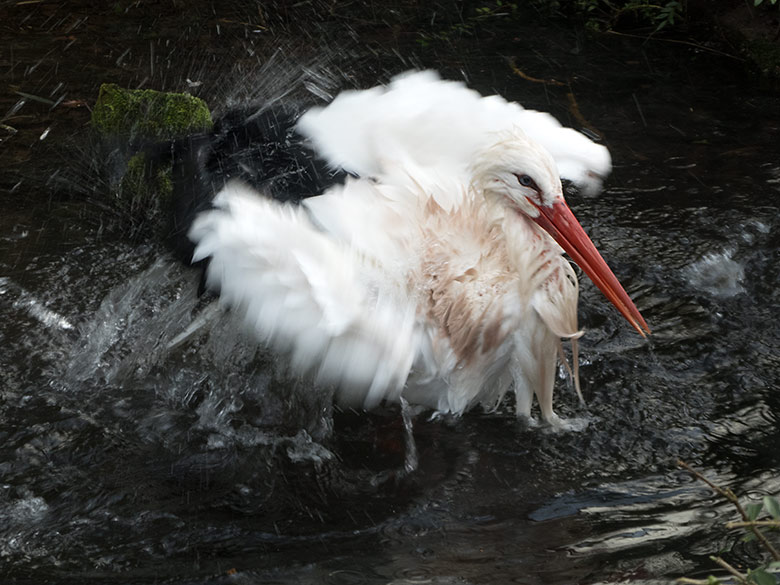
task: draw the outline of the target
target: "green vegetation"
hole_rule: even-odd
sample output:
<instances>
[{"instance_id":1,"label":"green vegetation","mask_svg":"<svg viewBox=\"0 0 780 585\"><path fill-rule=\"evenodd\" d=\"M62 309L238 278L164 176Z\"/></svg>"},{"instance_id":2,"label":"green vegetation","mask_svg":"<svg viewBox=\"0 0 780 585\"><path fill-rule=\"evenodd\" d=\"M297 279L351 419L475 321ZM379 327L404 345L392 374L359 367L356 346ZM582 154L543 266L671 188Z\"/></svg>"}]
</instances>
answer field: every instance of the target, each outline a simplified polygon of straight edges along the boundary
<instances>
[{"instance_id":1,"label":"green vegetation","mask_svg":"<svg viewBox=\"0 0 780 585\"><path fill-rule=\"evenodd\" d=\"M458 10L447 11L441 2L433 4L437 9L425 19L420 13L416 22L418 44L424 48L439 43L453 44L463 37L500 36L519 19L528 17L529 6L539 14L549 18L575 18L589 31L596 33L622 34L698 47L702 50L729 55L747 62L763 83L776 87L780 78L780 40L778 36L777 19L780 0L715 1L707 0L532 0L528 6L505 0L483 0L479 2L460 4Z\"/></svg>"},{"instance_id":2,"label":"green vegetation","mask_svg":"<svg viewBox=\"0 0 780 585\"><path fill-rule=\"evenodd\" d=\"M205 102L186 93L168 93L151 90L129 90L121 88L114 84L103 84L93 111L91 121L92 127L104 138L115 139L134 148L177 138L197 132L209 130L213 125L210 112ZM171 203L172 187L170 163L163 164L149 158L142 150L131 154L122 177L112 194L112 207L123 220L123 224L136 234L161 229L165 224Z\"/></svg>"},{"instance_id":3,"label":"green vegetation","mask_svg":"<svg viewBox=\"0 0 780 585\"><path fill-rule=\"evenodd\" d=\"M729 582L735 582L741 585L777 585L778 581L773 572L780 570L780 553L765 535L762 528L775 531L780 530L780 502L776 497L765 496L761 502L754 502L743 506L731 489L721 487L709 481L698 472L682 461L678 461L679 465L703 482L733 505L742 520L725 523L727 529L741 529L746 531L743 542L757 541L766 553L766 560L758 566L743 572L719 556L711 556L710 559L729 574ZM723 581L711 574L706 580L683 578L677 580L687 585L724 585Z\"/></svg>"},{"instance_id":4,"label":"green vegetation","mask_svg":"<svg viewBox=\"0 0 780 585\"><path fill-rule=\"evenodd\" d=\"M631 27L639 28L644 27L656 33L666 28L671 28L680 24L686 18L686 0L574 0L574 10L586 16L586 25L589 29L601 31L615 29L630 22Z\"/></svg>"},{"instance_id":5,"label":"green vegetation","mask_svg":"<svg viewBox=\"0 0 780 585\"><path fill-rule=\"evenodd\" d=\"M206 102L187 93L166 93L153 90L131 90L123 89L114 84L102 84L99 96L92 113L91 123L94 128L104 135L123 135L131 138L140 137L146 139L163 140L182 136L188 133L207 130L212 127L211 115Z\"/></svg>"},{"instance_id":6,"label":"green vegetation","mask_svg":"<svg viewBox=\"0 0 780 585\"><path fill-rule=\"evenodd\" d=\"M518 15L518 7L516 3L499 0L495 0L475 7L472 13L464 15L460 21L452 23L438 31L420 32L418 42L421 46L426 47L434 41L450 42L462 37L468 37L476 35L480 29L491 21L497 21L501 19L512 19Z\"/></svg>"},{"instance_id":7,"label":"green vegetation","mask_svg":"<svg viewBox=\"0 0 780 585\"><path fill-rule=\"evenodd\" d=\"M119 185L117 201L121 215L131 220L131 228L135 228L164 223L166 215L163 211L169 208L172 203L172 188L171 171L169 166L162 166L149 161L143 151L132 156L128 162L126 170Z\"/></svg>"},{"instance_id":8,"label":"green vegetation","mask_svg":"<svg viewBox=\"0 0 780 585\"><path fill-rule=\"evenodd\" d=\"M574 15L585 19L585 26L590 30L600 32L622 28L643 29L652 34L679 26L686 18L686 0L535 0L531 3L537 11L552 17L564 15L570 16ZM474 5L458 14L456 18L445 21L437 26L433 21L429 31L418 31L418 43L425 48L435 42L452 42L460 38L476 36L490 27L522 16L517 3L504 0L492 0Z\"/></svg>"}]
</instances>

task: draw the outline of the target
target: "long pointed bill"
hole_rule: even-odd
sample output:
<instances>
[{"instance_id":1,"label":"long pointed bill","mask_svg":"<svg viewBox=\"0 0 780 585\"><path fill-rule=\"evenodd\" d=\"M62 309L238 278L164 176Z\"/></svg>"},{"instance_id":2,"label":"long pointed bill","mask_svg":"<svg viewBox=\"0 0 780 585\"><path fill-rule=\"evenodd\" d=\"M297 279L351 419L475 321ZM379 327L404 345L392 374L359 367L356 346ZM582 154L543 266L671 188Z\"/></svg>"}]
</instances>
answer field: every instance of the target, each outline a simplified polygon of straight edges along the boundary
<instances>
[{"instance_id":1,"label":"long pointed bill","mask_svg":"<svg viewBox=\"0 0 780 585\"><path fill-rule=\"evenodd\" d=\"M534 220L543 229L552 236L555 240L587 275L632 326L644 337L650 333L650 329L634 304L579 223L564 200L558 200L551 206L536 206L540 213Z\"/></svg>"}]
</instances>

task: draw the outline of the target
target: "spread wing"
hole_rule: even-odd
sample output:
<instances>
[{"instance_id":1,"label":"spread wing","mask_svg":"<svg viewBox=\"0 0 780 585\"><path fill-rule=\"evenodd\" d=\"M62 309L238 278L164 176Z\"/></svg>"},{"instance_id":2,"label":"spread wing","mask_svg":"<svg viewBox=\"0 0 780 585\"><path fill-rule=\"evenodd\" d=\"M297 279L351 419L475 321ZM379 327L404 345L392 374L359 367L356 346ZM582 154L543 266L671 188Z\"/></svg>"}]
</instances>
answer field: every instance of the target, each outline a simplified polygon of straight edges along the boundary
<instances>
[{"instance_id":1,"label":"spread wing","mask_svg":"<svg viewBox=\"0 0 780 585\"><path fill-rule=\"evenodd\" d=\"M332 165L362 176L383 176L388 166L400 156L416 161L420 166L450 169L461 174L468 168L476 153L494 141L497 133L518 128L549 151L555 160L561 176L587 188L599 188L601 179L611 172L611 160L608 150L575 130L564 127L550 114L526 109L499 96L484 97L459 82L444 81L433 71L405 73L394 78L388 86L359 91L342 91L328 107L311 109L299 121L297 129L310 140L316 151Z\"/></svg>"},{"instance_id":2,"label":"spread wing","mask_svg":"<svg viewBox=\"0 0 780 585\"><path fill-rule=\"evenodd\" d=\"M193 224L189 235L196 244L194 261L210 257L207 275L209 285L219 289L221 301L243 313L246 323L260 339L276 349L290 354L293 367L302 373L314 373L319 381L338 385L338 399L347 404L369 408L386 399L397 399L410 370L418 345L415 328L414 306L403 296L403 286L388 286L388 275L378 258L368 256L356 246L325 233L313 224L304 208L278 204L263 197L242 184L231 183L220 192L214 201L215 209L201 214Z\"/></svg>"}]
</instances>

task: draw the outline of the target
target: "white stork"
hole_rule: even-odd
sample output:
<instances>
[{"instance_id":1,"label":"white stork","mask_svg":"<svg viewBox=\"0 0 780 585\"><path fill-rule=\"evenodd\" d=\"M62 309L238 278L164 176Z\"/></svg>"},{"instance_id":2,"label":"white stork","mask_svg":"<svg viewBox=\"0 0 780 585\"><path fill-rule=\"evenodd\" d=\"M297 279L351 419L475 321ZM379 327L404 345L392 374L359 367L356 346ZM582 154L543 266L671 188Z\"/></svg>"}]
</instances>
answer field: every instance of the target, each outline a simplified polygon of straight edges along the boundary
<instances>
[{"instance_id":1,"label":"white stork","mask_svg":"<svg viewBox=\"0 0 780 585\"><path fill-rule=\"evenodd\" d=\"M311 110L302 117L296 128L329 163L357 175L298 206L278 203L237 182L229 183L214 199L214 209L199 214L189 234L196 246L194 260L209 258L207 281L220 291L221 302L242 312L247 323L261 341L288 355L295 370L337 387L337 399L349 405L370 408L383 401L406 401L447 413L460 414L477 405L492 410L511 387L515 391L517 415L530 419L533 394L538 398L542 417L553 425L561 423L552 408L554 377L562 339L570 339L576 351L578 282L564 251L577 263L640 334L650 333L646 322L567 206L562 193L561 176L591 189L612 169L608 151L572 129L564 128L549 114L527 110L498 96L484 97L457 82L443 81L434 72L414 72L395 77L388 86L342 93L328 106Z\"/></svg>"}]
</instances>

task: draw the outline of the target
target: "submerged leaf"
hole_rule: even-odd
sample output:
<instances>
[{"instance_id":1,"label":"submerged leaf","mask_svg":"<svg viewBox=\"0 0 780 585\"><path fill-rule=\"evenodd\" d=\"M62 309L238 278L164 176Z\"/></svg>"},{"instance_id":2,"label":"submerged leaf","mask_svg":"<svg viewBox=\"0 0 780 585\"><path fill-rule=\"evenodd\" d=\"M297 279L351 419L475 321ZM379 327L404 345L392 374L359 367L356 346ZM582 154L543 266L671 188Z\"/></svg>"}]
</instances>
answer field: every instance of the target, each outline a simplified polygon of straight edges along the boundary
<instances>
[{"instance_id":1,"label":"submerged leaf","mask_svg":"<svg viewBox=\"0 0 780 585\"><path fill-rule=\"evenodd\" d=\"M761 511L763 507L763 503L749 503L744 508L748 521L752 521L756 520Z\"/></svg>"},{"instance_id":2,"label":"submerged leaf","mask_svg":"<svg viewBox=\"0 0 780 585\"><path fill-rule=\"evenodd\" d=\"M762 569L756 569L748 572L748 579L752 581L758 585L778 585L775 576Z\"/></svg>"},{"instance_id":3,"label":"submerged leaf","mask_svg":"<svg viewBox=\"0 0 780 585\"><path fill-rule=\"evenodd\" d=\"M780 503L776 498L769 496L765 496L763 499L763 503L764 507L773 518L780 520Z\"/></svg>"}]
</instances>

